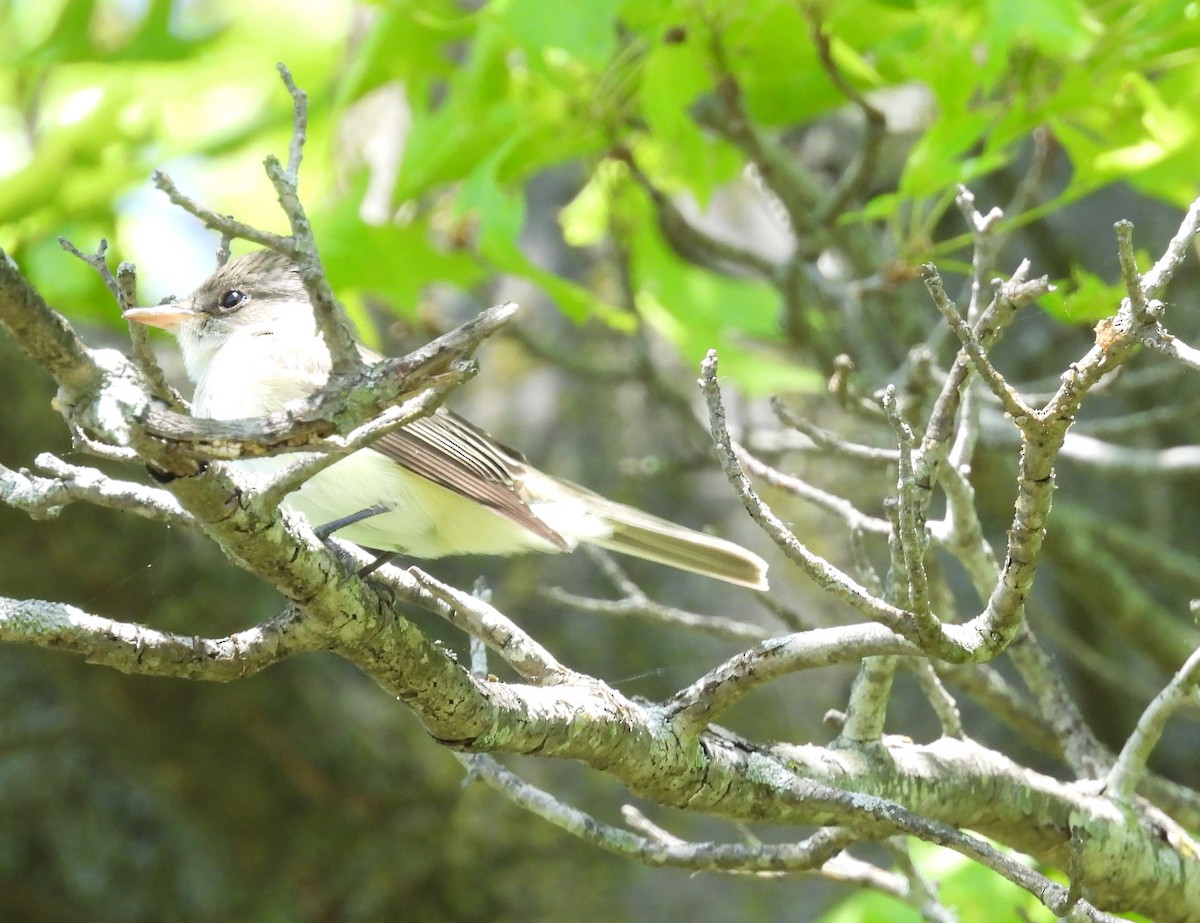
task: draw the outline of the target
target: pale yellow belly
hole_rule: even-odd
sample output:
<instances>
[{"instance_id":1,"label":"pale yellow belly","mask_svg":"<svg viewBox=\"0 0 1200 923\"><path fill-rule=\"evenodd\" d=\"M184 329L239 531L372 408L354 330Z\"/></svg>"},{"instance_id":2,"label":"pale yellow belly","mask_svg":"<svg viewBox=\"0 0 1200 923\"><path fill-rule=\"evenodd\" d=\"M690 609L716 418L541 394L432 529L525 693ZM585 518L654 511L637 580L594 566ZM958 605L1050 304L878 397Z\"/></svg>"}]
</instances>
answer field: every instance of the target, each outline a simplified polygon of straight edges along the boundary
<instances>
[{"instance_id":1,"label":"pale yellow belly","mask_svg":"<svg viewBox=\"0 0 1200 923\"><path fill-rule=\"evenodd\" d=\"M321 471L285 500L285 505L303 515L315 528L376 505L388 506L388 511L340 529L336 535L354 543L379 550L403 552L422 559L473 553L504 555L527 551L556 551L561 550L530 531L478 503L411 472L375 451L362 450ZM269 476L301 456L288 455L235 463L259 476Z\"/></svg>"}]
</instances>

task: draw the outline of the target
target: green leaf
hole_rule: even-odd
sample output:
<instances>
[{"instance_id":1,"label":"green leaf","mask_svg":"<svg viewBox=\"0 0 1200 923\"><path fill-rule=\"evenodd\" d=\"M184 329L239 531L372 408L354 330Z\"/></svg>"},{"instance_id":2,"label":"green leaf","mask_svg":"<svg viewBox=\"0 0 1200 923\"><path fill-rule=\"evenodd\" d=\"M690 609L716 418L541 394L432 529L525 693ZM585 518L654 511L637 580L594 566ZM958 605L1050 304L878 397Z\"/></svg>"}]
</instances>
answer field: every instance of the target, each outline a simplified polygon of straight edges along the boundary
<instances>
[{"instance_id":1,"label":"green leaf","mask_svg":"<svg viewBox=\"0 0 1200 923\"><path fill-rule=\"evenodd\" d=\"M117 39L110 47L95 41L94 32L97 9L95 0L70 0L63 7L51 32L44 40L18 57L15 63L21 67L44 67L54 64L100 61L124 62L137 61L179 61L197 53L218 34L216 29L190 38L179 36L171 21L174 5L173 0L151 0L131 34Z\"/></svg>"},{"instance_id":2,"label":"green leaf","mask_svg":"<svg viewBox=\"0 0 1200 923\"><path fill-rule=\"evenodd\" d=\"M1074 324L1091 323L1115 313L1126 293L1123 283L1109 283L1079 267L1074 267L1070 279L1056 282L1056 289L1038 300L1039 306L1049 314L1066 323Z\"/></svg>"},{"instance_id":3,"label":"green leaf","mask_svg":"<svg viewBox=\"0 0 1200 923\"><path fill-rule=\"evenodd\" d=\"M502 185L497 176L497 169L506 152L502 148L479 167L461 187L457 200L457 206L461 213L474 215L478 222L477 246L480 255L495 268L529 279L541 287L556 303L560 310L577 322L590 318L599 318L616 327L629 329L633 321L628 313L606 303L584 287L536 266L520 249L519 243L525 219L525 204L522 190Z\"/></svg>"},{"instance_id":4,"label":"green leaf","mask_svg":"<svg viewBox=\"0 0 1200 923\"><path fill-rule=\"evenodd\" d=\"M507 59L508 48L499 29L486 23L478 30L467 64L456 71L447 82L443 98L438 103L409 91L413 119L395 192L397 202L416 197L439 185L458 180L472 172L498 148L508 142L520 128L520 109L513 97Z\"/></svg>"},{"instance_id":5,"label":"green leaf","mask_svg":"<svg viewBox=\"0 0 1200 923\"><path fill-rule=\"evenodd\" d=\"M955 853L910 839L909 848L915 863L924 875L938 883L937 899L960 919L966 921L1027 920L1031 923L1053 923L1055 917L1030 894L992 871ZM920 923L926 918L919 912L880 892L864 890L852 895L820 918L820 923Z\"/></svg>"},{"instance_id":6,"label":"green leaf","mask_svg":"<svg viewBox=\"0 0 1200 923\"><path fill-rule=\"evenodd\" d=\"M643 318L678 349L684 361L696 367L710 348L718 349L723 375L735 380L747 392L760 394L786 390L813 390L823 386L823 377L780 349L781 337L779 325L780 299L777 290L763 281L734 278L685 263L664 243L656 227L649 220L635 224L630 241L631 273L636 305Z\"/></svg>"},{"instance_id":7,"label":"green leaf","mask_svg":"<svg viewBox=\"0 0 1200 923\"><path fill-rule=\"evenodd\" d=\"M1080 0L986 0L991 21L984 34L991 49L989 53L1002 59L1007 57L1012 46L1019 43L1032 46L1051 58L1081 60L1086 56L1103 33L1103 26Z\"/></svg>"},{"instance_id":8,"label":"green leaf","mask_svg":"<svg viewBox=\"0 0 1200 923\"><path fill-rule=\"evenodd\" d=\"M935 196L957 183L965 183L978 176L996 169L1007 161L1008 151L997 151L977 156L968 155L968 150L979 144L996 119L996 113L988 108L981 108L976 111L938 119L915 145L908 158L900 184L900 191L910 197Z\"/></svg>"},{"instance_id":9,"label":"green leaf","mask_svg":"<svg viewBox=\"0 0 1200 923\"><path fill-rule=\"evenodd\" d=\"M436 246L426 216L419 216L407 222L380 226L366 224L359 215L358 209L367 178L361 175L348 193L329 206L314 213L312 219L329 279L340 298L370 296L384 301L402 316L414 317L424 290L430 284L451 284L465 290L483 281L487 273L473 256L463 251L448 251Z\"/></svg>"},{"instance_id":10,"label":"green leaf","mask_svg":"<svg viewBox=\"0 0 1200 923\"><path fill-rule=\"evenodd\" d=\"M339 82L336 103L340 108L380 85L393 80L413 81L425 87L431 77L443 77L454 72L454 63L447 44L469 37L478 24L479 13L465 13L455 0L394 0L378 10L356 53L348 58L345 72Z\"/></svg>"},{"instance_id":11,"label":"green leaf","mask_svg":"<svg viewBox=\"0 0 1200 923\"><path fill-rule=\"evenodd\" d=\"M656 180L668 173L667 186L686 186L703 206L717 187L731 180L742 166L742 158L728 143L700 128L690 113L691 107L700 96L711 91L713 81L708 53L694 40L672 43L659 42L648 52L643 63L638 94L640 110L655 145L670 153L660 160L665 169L656 172Z\"/></svg>"},{"instance_id":12,"label":"green leaf","mask_svg":"<svg viewBox=\"0 0 1200 923\"><path fill-rule=\"evenodd\" d=\"M529 67L549 74L558 68L553 60L563 54L595 71L602 70L616 48L617 32L616 12L622 0L592 0L566 7L540 0L498 0L487 7L489 13L497 18L518 47L524 51Z\"/></svg>"}]
</instances>

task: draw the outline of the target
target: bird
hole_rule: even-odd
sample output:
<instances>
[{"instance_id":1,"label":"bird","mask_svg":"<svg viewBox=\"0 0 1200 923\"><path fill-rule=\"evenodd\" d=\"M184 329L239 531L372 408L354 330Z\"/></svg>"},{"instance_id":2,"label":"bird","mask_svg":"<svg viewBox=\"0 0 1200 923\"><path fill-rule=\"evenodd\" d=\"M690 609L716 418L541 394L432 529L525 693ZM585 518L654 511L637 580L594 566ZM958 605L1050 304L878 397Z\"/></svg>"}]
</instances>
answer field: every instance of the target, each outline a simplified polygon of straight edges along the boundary
<instances>
[{"instance_id":1,"label":"bird","mask_svg":"<svg viewBox=\"0 0 1200 923\"><path fill-rule=\"evenodd\" d=\"M441 408L431 415L410 422L316 473L283 500L283 505L303 515L314 528L326 527L339 537L368 549L426 559L469 554L508 555L524 552L570 552L582 542L755 590L768 590L766 561L732 541L700 532L606 498L572 482L541 472L522 456L454 412ZM317 392L327 380L333 363L295 260L271 250L260 250L228 260L183 299L124 311L128 321L164 329L174 335L194 391L191 410L195 417L224 420L268 415ZM258 477L268 477L291 464L287 456L266 456L231 463ZM365 361L376 362L382 358L360 345Z\"/></svg>"}]
</instances>

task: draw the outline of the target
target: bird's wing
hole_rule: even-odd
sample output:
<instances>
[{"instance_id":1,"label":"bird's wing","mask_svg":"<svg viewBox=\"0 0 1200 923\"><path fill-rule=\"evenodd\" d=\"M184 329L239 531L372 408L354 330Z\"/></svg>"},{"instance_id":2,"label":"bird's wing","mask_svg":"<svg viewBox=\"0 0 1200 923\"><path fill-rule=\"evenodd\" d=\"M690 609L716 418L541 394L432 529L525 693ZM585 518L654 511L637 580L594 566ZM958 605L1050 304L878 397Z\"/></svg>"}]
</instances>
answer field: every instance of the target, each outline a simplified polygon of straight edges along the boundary
<instances>
[{"instance_id":1,"label":"bird's wing","mask_svg":"<svg viewBox=\"0 0 1200 923\"><path fill-rule=\"evenodd\" d=\"M485 432L452 412L442 411L413 422L380 438L370 447L406 468L445 488L472 499L525 528L563 550L570 550L570 544L532 512L520 489L521 477L526 467L520 454L496 441Z\"/></svg>"}]
</instances>

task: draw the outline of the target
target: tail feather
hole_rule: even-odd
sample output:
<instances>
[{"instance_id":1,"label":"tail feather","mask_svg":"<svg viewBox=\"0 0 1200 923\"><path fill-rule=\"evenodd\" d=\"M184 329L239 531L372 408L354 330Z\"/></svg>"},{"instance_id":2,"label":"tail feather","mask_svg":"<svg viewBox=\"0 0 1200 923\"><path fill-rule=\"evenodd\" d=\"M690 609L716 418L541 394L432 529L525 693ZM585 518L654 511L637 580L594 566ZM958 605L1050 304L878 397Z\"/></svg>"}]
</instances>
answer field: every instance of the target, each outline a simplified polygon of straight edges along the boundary
<instances>
[{"instance_id":1,"label":"tail feather","mask_svg":"<svg viewBox=\"0 0 1200 923\"><path fill-rule=\"evenodd\" d=\"M686 528L635 509L604 499L600 504L590 504L592 513L603 519L611 528L612 533L583 539L605 549L685 570L755 590L768 590L767 563L757 555L732 542Z\"/></svg>"}]
</instances>

